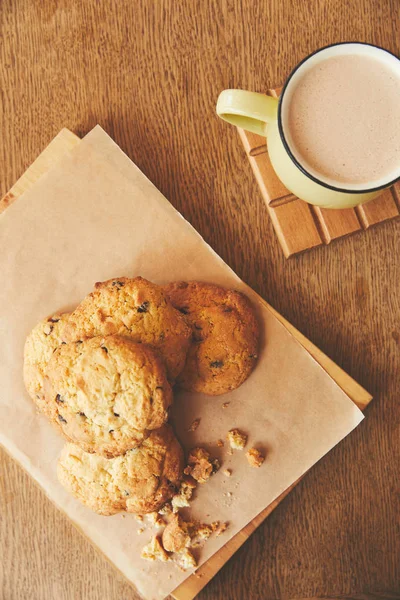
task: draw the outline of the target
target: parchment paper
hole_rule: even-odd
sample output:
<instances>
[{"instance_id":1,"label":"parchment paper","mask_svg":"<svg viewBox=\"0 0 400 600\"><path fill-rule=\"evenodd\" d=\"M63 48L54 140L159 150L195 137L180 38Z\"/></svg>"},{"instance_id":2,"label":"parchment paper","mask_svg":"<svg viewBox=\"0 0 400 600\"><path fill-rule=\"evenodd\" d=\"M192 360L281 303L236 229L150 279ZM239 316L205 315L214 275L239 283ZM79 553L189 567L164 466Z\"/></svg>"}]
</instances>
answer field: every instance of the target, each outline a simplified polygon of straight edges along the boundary
<instances>
[{"instance_id":1,"label":"parchment paper","mask_svg":"<svg viewBox=\"0 0 400 600\"><path fill-rule=\"evenodd\" d=\"M175 398L174 416L178 435L186 447L204 443L223 459L222 469L198 490L191 515L207 522L217 520L230 521L229 529L222 536L210 539L198 554L200 565L362 421L362 414L326 373L201 238L100 127L95 127L74 150L0 216L0 374L1 396L0 442L40 484L48 495L134 584L145 598L157 600L163 598L188 576L171 564L153 563L140 559L140 550L151 538L151 528L140 536L134 515L106 517L95 515L64 491L56 477L56 461L64 442L42 416L38 415L24 388L22 377L23 348L25 337L38 320L57 310L73 307L91 290L94 282L122 275L133 276L138 274L160 283L176 279L195 279L206 280L245 291L257 305L263 330L263 346L256 369L247 382L234 392L215 398L198 395L181 394ZM250 434L248 447L256 443L267 451L267 459L260 469L251 469L242 451L227 457L226 448L216 448L216 442L235 426ZM202 418L196 433L186 432L190 424L197 417ZM223 475L223 468L233 469L230 479ZM222 408L223 402L231 402L227 408Z\"/></svg>"}]
</instances>

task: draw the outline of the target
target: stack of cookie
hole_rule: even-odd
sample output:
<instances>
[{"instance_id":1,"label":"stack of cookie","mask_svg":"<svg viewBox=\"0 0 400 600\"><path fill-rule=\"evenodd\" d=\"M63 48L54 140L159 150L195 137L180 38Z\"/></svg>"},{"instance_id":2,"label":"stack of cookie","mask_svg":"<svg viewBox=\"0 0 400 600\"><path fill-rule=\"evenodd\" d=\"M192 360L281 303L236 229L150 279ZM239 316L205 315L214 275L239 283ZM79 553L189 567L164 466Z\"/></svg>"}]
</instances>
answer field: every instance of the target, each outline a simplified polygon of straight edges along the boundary
<instances>
[{"instance_id":1,"label":"stack of cookie","mask_svg":"<svg viewBox=\"0 0 400 600\"><path fill-rule=\"evenodd\" d=\"M257 322L251 305L245 296L213 285L196 282L169 284L163 288L140 277L129 279L123 277L96 284L95 288L72 313L56 314L41 322L33 329L26 340L24 359L24 379L27 390L39 409L70 443L66 445L58 464L58 475L61 482L72 494L99 514L108 515L121 511L143 514L157 510L177 492L182 478L184 462L182 449L167 421L169 408L173 400L172 386L177 385L186 390L218 395L236 388L248 377L256 362L258 342Z\"/></svg>"}]
</instances>

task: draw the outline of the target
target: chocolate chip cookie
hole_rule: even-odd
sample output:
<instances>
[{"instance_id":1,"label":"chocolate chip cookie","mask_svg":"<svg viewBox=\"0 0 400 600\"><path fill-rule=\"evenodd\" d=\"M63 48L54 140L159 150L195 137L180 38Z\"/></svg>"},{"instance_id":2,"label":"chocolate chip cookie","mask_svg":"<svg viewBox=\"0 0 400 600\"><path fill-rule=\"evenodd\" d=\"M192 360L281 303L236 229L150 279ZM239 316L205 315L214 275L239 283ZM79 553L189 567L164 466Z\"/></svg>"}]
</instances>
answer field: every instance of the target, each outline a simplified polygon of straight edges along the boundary
<instances>
[{"instance_id":1,"label":"chocolate chip cookie","mask_svg":"<svg viewBox=\"0 0 400 600\"><path fill-rule=\"evenodd\" d=\"M88 452L94 452L110 457L119 455L141 443L151 430L158 429L168 420L168 409L172 402L172 390L167 378L165 367L160 357L148 345L135 343L131 338L116 336L98 336L90 339L61 345L54 353L47 366L45 377L45 396L50 417L58 426L67 439L76 443Z\"/></svg>"},{"instance_id":2,"label":"chocolate chip cookie","mask_svg":"<svg viewBox=\"0 0 400 600\"><path fill-rule=\"evenodd\" d=\"M29 394L36 404L40 411L46 413L47 409L47 405L44 398L44 392L43 387L45 370L50 359L53 353L62 342L61 333L61 327L68 317L68 313L62 314L55 314L37 324L27 337L24 349L24 364L23 373L25 386Z\"/></svg>"},{"instance_id":3,"label":"chocolate chip cookie","mask_svg":"<svg viewBox=\"0 0 400 600\"><path fill-rule=\"evenodd\" d=\"M156 511L176 493L182 476L183 462L183 451L171 428L167 424L160 429L152 432L140 447L134 449L121 456L111 459L92 454L85 453L80 447L74 444L67 444L63 450L58 465L58 478L64 487L85 505L101 515L110 515L123 511L140 514Z\"/></svg>"},{"instance_id":4,"label":"chocolate chip cookie","mask_svg":"<svg viewBox=\"0 0 400 600\"><path fill-rule=\"evenodd\" d=\"M254 309L247 297L236 291L228 290L216 285L193 281L189 282L173 282L163 287L172 305L183 314L192 329L192 343L189 349L185 366L177 381L183 389L213 395L219 395L235 389L245 381L255 366L257 358L259 338L259 328Z\"/></svg>"},{"instance_id":5,"label":"chocolate chip cookie","mask_svg":"<svg viewBox=\"0 0 400 600\"><path fill-rule=\"evenodd\" d=\"M81 340L99 335L117 334L131 337L134 341L148 344L158 351L165 362L169 378L172 382L183 368L190 342L191 332L183 317L168 301L161 287L140 277L132 279L122 277L95 284L95 291L88 295L71 315L63 331L63 337L66 342Z\"/></svg>"}]
</instances>

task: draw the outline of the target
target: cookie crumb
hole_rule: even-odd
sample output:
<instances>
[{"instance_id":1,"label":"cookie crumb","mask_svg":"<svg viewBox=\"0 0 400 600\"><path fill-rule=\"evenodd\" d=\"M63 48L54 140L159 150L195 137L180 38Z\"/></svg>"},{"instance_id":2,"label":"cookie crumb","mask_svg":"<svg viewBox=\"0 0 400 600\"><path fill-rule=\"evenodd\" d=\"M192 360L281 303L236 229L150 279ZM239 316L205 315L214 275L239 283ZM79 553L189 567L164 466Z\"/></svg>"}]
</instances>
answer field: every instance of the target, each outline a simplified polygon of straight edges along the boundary
<instances>
[{"instance_id":1,"label":"cookie crumb","mask_svg":"<svg viewBox=\"0 0 400 600\"><path fill-rule=\"evenodd\" d=\"M265 458L263 455L260 451L253 447L254 448L250 448L246 453L246 456L248 461L251 467L258 468L264 463Z\"/></svg>"},{"instance_id":2,"label":"cookie crumb","mask_svg":"<svg viewBox=\"0 0 400 600\"><path fill-rule=\"evenodd\" d=\"M143 515L136 514L134 515L136 520L139 522L143 522Z\"/></svg>"},{"instance_id":3,"label":"cookie crumb","mask_svg":"<svg viewBox=\"0 0 400 600\"><path fill-rule=\"evenodd\" d=\"M189 432L193 432L196 431L200 423L200 418L198 418L194 420L188 430Z\"/></svg>"},{"instance_id":4,"label":"cookie crumb","mask_svg":"<svg viewBox=\"0 0 400 600\"><path fill-rule=\"evenodd\" d=\"M139 528L137 531L138 534L142 534L144 532L144 528Z\"/></svg>"},{"instance_id":5,"label":"cookie crumb","mask_svg":"<svg viewBox=\"0 0 400 600\"><path fill-rule=\"evenodd\" d=\"M176 514L172 518L171 520L165 528L162 535L162 541L164 549L170 552L179 553L191 545L191 537L189 533L189 524L184 521L180 516Z\"/></svg>"},{"instance_id":6,"label":"cookie crumb","mask_svg":"<svg viewBox=\"0 0 400 600\"><path fill-rule=\"evenodd\" d=\"M163 562L167 562L170 558L164 549L160 541L159 537L154 536L151 540L142 550L141 554L141 558L152 561L159 560Z\"/></svg>"},{"instance_id":7,"label":"cookie crumb","mask_svg":"<svg viewBox=\"0 0 400 600\"><path fill-rule=\"evenodd\" d=\"M204 523L200 523L196 524L192 524L191 531L192 546L195 547L199 545L202 541L206 540L210 537L213 532L212 526Z\"/></svg>"},{"instance_id":8,"label":"cookie crumb","mask_svg":"<svg viewBox=\"0 0 400 600\"><path fill-rule=\"evenodd\" d=\"M192 499L193 492L196 487L196 482L190 477L186 477L181 483L179 491L176 495L172 497L171 504L173 513L177 513L180 508L190 507L189 501Z\"/></svg>"},{"instance_id":9,"label":"cookie crumb","mask_svg":"<svg viewBox=\"0 0 400 600\"><path fill-rule=\"evenodd\" d=\"M197 562L193 555L190 551L189 549L185 548L182 552L177 555L176 561L178 565L179 566L185 571L190 568L193 568L197 566Z\"/></svg>"},{"instance_id":10,"label":"cookie crumb","mask_svg":"<svg viewBox=\"0 0 400 600\"><path fill-rule=\"evenodd\" d=\"M224 441L221 439L219 439L216 444L218 448L219 447L223 447L224 445Z\"/></svg>"},{"instance_id":11,"label":"cookie crumb","mask_svg":"<svg viewBox=\"0 0 400 600\"><path fill-rule=\"evenodd\" d=\"M227 408L229 406L230 402L226 402L225 403L224 402L222 406L224 409Z\"/></svg>"},{"instance_id":12,"label":"cookie crumb","mask_svg":"<svg viewBox=\"0 0 400 600\"><path fill-rule=\"evenodd\" d=\"M159 527L165 524L164 520L163 520L157 512L150 512L152 513L148 513L146 516L149 522L154 526Z\"/></svg>"},{"instance_id":13,"label":"cookie crumb","mask_svg":"<svg viewBox=\"0 0 400 600\"><path fill-rule=\"evenodd\" d=\"M237 429L233 429L228 432L227 437L228 440L232 449L242 450L245 446L247 442L247 436L241 432Z\"/></svg>"},{"instance_id":14,"label":"cookie crumb","mask_svg":"<svg viewBox=\"0 0 400 600\"><path fill-rule=\"evenodd\" d=\"M166 502L160 509L158 512L158 514L163 516L166 515L170 514L172 511L172 507L170 502Z\"/></svg>"},{"instance_id":15,"label":"cookie crumb","mask_svg":"<svg viewBox=\"0 0 400 600\"><path fill-rule=\"evenodd\" d=\"M220 465L217 459L210 459L210 455L204 448L198 447L191 450L188 457L188 466L184 469L184 473L191 476L194 479L200 483L205 483L209 478L213 474L219 469Z\"/></svg>"},{"instance_id":16,"label":"cookie crumb","mask_svg":"<svg viewBox=\"0 0 400 600\"><path fill-rule=\"evenodd\" d=\"M224 475L228 477L231 477L232 473L233 472L229 469L225 469L223 472Z\"/></svg>"},{"instance_id":17,"label":"cookie crumb","mask_svg":"<svg viewBox=\"0 0 400 600\"><path fill-rule=\"evenodd\" d=\"M217 537L223 533L227 528L228 527L228 523L226 522L222 522L216 521L211 524L211 526L213 529L213 531Z\"/></svg>"}]
</instances>

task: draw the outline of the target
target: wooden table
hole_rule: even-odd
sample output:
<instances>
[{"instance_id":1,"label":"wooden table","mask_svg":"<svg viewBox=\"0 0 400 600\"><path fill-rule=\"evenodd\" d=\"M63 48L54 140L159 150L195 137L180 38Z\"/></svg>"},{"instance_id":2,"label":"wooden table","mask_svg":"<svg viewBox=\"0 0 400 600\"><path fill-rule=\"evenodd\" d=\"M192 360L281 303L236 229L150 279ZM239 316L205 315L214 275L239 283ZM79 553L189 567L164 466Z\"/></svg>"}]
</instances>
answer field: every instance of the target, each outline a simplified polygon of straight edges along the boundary
<instances>
[{"instance_id":1,"label":"wooden table","mask_svg":"<svg viewBox=\"0 0 400 600\"><path fill-rule=\"evenodd\" d=\"M315 1L144 0L58 1L0 0L0 197L63 126L83 135L99 122L169 199L239 275L313 341L375 395L365 422L315 467L199 596L203 600L266 600L272 598L303 598L319 596L400 597L400 419L398 378L400 373L400 225L397 221L285 261L236 131L217 119L214 108L219 91L229 86L260 91L280 83L299 59L320 45L346 40L369 41L400 53L400 12L397 0ZM19 467L1 451L0 458L0 598L4 600L127 600L138 598L134 591L47 500Z\"/></svg>"}]
</instances>

